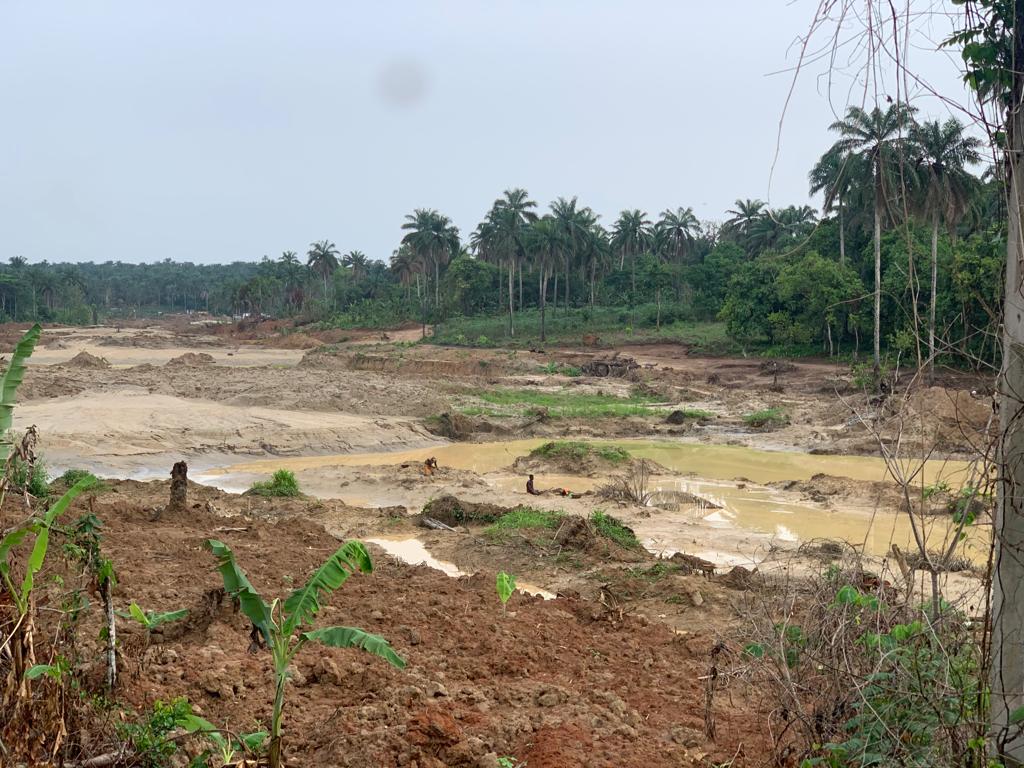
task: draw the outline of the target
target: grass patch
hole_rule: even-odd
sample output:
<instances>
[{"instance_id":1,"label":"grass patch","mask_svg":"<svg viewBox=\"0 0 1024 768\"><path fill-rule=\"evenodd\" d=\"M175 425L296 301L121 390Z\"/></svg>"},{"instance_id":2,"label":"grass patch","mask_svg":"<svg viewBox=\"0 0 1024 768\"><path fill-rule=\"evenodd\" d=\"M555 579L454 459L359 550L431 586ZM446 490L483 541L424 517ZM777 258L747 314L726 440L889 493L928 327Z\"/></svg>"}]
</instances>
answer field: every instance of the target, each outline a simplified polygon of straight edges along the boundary
<instances>
[{"instance_id":1,"label":"grass patch","mask_svg":"<svg viewBox=\"0 0 1024 768\"><path fill-rule=\"evenodd\" d=\"M680 408L673 411L674 412L678 412L682 418L689 420L709 420L715 418L715 413L706 410L691 408Z\"/></svg>"},{"instance_id":2,"label":"grass patch","mask_svg":"<svg viewBox=\"0 0 1024 768\"><path fill-rule=\"evenodd\" d=\"M44 465L41 459L37 459L32 466L15 456L11 460L9 480L12 488L19 491L26 491L34 497L40 499L45 499L49 497L50 491L47 473Z\"/></svg>"},{"instance_id":3,"label":"grass patch","mask_svg":"<svg viewBox=\"0 0 1024 768\"><path fill-rule=\"evenodd\" d=\"M476 390L472 395L497 408L490 409L495 412L500 410L509 415L508 411L534 411L545 408L550 418L597 418L631 416L648 416L661 415L662 411L649 407L650 403L657 402L657 398L651 395L637 394L625 398L602 394L587 394L565 391L550 392L514 389ZM467 415L481 415L479 407L471 407L461 411Z\"/></svg>"},{"instance_id":4,"label":"grass patch","mask_svg":"<svg viewBox=\"0 0 1024 768\"><path fill-rule=\"evenodd\" d=\"M631 578L653 583L657 582L670 574L679 571L678 567L665 562L659 561L647 567L638 566L628 569L628 573Z\"/></svg>"},{"instance_id":5,"label":"grass patch","mask_svg":"<svg viewBox=\"0 0 1024 768\"><path fill-rule=\"evenodd\" d=\"M530 451L530 457L555 458L564 458L578 461L591 456L596 456L614 464L619 464L630 460L630 453L619 446L605 445L594 446L587 443L574 441L550 441Z\"/></svg>"},{"instance_id":6,"label":"grass patch","mask_svg":"<svg viewBox=\"0 0 1024 768\"><path fill-rule=\"evenodd\" d=\"M691 312L687 306L679 305L678 312L672 311L669 302L662 305L662 327L656 327L657 313L656 304L637 306L635 313L627 307L605 306L553 310L549 307L546 320L547 345L579 345L584 335L592 334L598 337L600 346L613 346L631 343L680 343L709 354L723 354L740 349L726 334L726 324L721 322L692 320L676 317ZM453 318L436 325L428 343L447 346L530 348L539 345L540 329L540 312L532 308L516 312L514 337L508 336L507 315L474 316Z\"/></svg>"},{"instance_id":7,"label":"grass patch","mask_svg":"<svg viewBox=\"0 0 1024 768\"><path fill-rule=\"evenodd\" d=\"M786 425L790 421L788 416L781 408L771 408L747 414L743 418L744 423L751 427L756 428L777 427Z\"/></svg>"},{"instance_id":8,"label":"grass patch","mask_svg":"<svg viewBox=\"0 0 1024 768\"><path fill-rule=\"evenodd\" d=\"M285 469L275 471L270 481L254 482L249 491L256 495L271 497L296 497L301 495L298 483L293 472Z\"/></svg>"},{"instance_id":9,"label":"grass patch","mask_svg":"<svg viewBox=\"0 0 1024 768\"><path fill-rule=\"evenodd\" d=\"M483 534L494 537L499 537L513 531L525 529L556 529L562 517L562 512L537 509L523 506L513 509L502 516L484 530Z\"/></svg>"},{"instance_id":10,"label":"grass patch","mask_svg":"<svg viewBox=\"0 0 1024 768\"><path fill-rule=\"evenodd\" d=\"M640 544L632 530L623 525L615 518L599 510L595 510L590 517L590 521L599 534L613 541L626 548L634 549L639 548Z\"/></svg>"}]
</instances>

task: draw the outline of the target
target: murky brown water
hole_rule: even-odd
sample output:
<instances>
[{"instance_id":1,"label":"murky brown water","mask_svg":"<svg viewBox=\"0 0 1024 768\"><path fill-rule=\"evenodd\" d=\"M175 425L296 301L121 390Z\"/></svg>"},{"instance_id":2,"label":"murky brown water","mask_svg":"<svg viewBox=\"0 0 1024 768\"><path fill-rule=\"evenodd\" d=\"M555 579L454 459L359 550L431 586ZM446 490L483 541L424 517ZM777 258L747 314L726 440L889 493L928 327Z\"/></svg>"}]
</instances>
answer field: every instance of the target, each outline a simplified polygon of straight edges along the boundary
<instances>
[{"instance_id":1,"label":"murky brown water","mask_svg":"<svg viewBox=\"0 0 1024 768\"><path fill-rule=\"evenodd\" d=\"M829 509L760 484L786 480L806 480L820 473L862 481L891 481L885 462L874 457L814 455L731 446L628 440L599 442L624 446L635 456L652 459L680 475L651 477L651 490L687 492L712 501L720 510L685 504L677 511L659 512L633 526L649 550L668 554L681 549L694 552L685 539L684 524L761 533L756 548L765 549L765 536L784 544L822 538L842 539L863 547L867 554L886 555L893 541L907 549L914 539L908 517L890 509L837 505ZM441 465L482 474L498 472L545 441L537 439L475 444L459 443L409 451L284 458L245 462L206 474L216 484L241 476L268 475L278 468L287 468L314 478L318 470L340 466L390 465L436 457ZM944 482L955 488L968 478L969 465L965 462L937 460L926 462L917 476L916 485ZM566 475L544 475L543 487L567 487L579 492L594 489L597 480ZM927 517L923 523L930 546L938 546L949 531L949 517ZM487 481L507 494L523 494L523 480L520 476L493 474ZM967 552L975 559L984 558L984 530L972 535ZM758 554L751 550L735 561L757 562ZM381 503L379 499L345 499L350 503ZM910 473L919 465L907 462L903 471ZM387 503L402 503L389 498Z\"/></svg>"}]
</instances>

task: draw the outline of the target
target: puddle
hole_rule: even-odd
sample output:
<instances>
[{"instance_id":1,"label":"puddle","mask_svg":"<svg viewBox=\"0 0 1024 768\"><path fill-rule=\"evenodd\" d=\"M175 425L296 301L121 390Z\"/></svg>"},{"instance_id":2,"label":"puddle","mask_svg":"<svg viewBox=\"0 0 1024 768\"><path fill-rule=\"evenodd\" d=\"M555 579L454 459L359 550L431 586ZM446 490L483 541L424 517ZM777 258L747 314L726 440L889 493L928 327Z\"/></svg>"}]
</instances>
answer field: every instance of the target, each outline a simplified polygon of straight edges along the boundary
<instances>
[{"instance_id":1,"label":"puddle","mask_svg":"<svg viewBox=\"0 0 1024 768\"><path fill-rule=\"evenodd\" d=\"M408 564L415 565L424 565L441 571L453 578L470 575L458 568L455 564L435 558L421 541L415 538L365 538L364 543L377 545L388 554ZM549 599L555 599L556 595L535 585L525 582L517 582L517 591Z\"/></svg>"}]
</instances>

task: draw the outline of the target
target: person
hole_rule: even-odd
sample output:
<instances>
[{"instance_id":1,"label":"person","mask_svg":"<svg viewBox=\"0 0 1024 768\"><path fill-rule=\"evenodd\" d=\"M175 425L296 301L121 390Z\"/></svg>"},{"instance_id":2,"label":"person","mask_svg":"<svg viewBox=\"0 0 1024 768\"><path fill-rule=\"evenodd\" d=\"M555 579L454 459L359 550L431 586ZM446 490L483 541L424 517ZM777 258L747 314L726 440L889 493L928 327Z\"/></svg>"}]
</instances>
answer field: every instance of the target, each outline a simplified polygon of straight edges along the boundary
<instances>
[{"instance_id":1,"label":"person","mask_svg":"<svg viewBox=\"0 0 1024 768\"><path fill-rule=\"evenodd\" d=\"M537 491L534 485L534 475L530 474L526 485L526 489L528 494L538 496L542 494L538 491Z\"/></svg>"}]
</instances>

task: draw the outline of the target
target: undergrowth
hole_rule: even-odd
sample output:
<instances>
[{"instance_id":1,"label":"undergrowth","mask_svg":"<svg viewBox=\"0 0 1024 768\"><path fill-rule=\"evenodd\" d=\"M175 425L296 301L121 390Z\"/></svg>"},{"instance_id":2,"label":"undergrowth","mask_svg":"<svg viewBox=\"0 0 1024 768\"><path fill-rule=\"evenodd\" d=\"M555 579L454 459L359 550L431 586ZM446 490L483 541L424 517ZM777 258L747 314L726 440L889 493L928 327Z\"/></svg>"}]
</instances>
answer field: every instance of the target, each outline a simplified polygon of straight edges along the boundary
<instances>
[{"instance_id":1,"label":"undergrowth","mask_svg":"<svg viewBox=\"0 0 1024 768\"><path fill-rule=\"evenodd\" d=\"M629 452L619 446L607 445L594 445L587 443L575 441L549 441L532 450L529 455L533 457L552 458L563 458L579 461L593 455L614 464L619 464L627 461L631 458Z\"/></svg>"},{"instance_id":2,"label":"undergrowth","mask_svg":"<svg viewBox=\"0 0 1024 768\"><path fill-rule=\"evenodd\" d=\"M744 423L751 427L758 429L771 428L783 426L789 423L789 417L781 408L769 408L747 414L743 418Z\"/></svg>"},{"instance_id":3,"label":"undergrowth","mask_svg":"<svg viewBox=\"0 0 1024 768\"><path fill-rule=\"evenodd\" d=\"M302 495L293 471L284 469L275 471L270 481L254 482L249 491L256 495L271 497L294 497Z\"/></svg>"},{"instance_id":4,"label":"undergrowth","mask_svg":"<svg viewBox=\"0 0 1024 768\"><path fill-rule=\"evenodd\" d=\"M477 406L465 408L462 412L467 415L496 415L500 413L507 415L517 411L535 414L545 413L549 418L595 418L660 415L661 411L648 405L658 401L656 396L640 394L624 397L602 394L585 394L563 390L557 391L540 391L516 389L475 390L469 394L499 409L488 409Z\"/></svg>"},{"instance_id":5,"label":"undergrowth","mask_svg":"<svg viewBox=\"0 0 1024 768\"><path fill-rule=\"evenodd\" d=\"M590 521L599 535L609 539L626 548L635 549L640 547L640 543L632 530L625 526L617 519L600 510L594 510L590 517Z\"/></svg>"}]
</instances>

